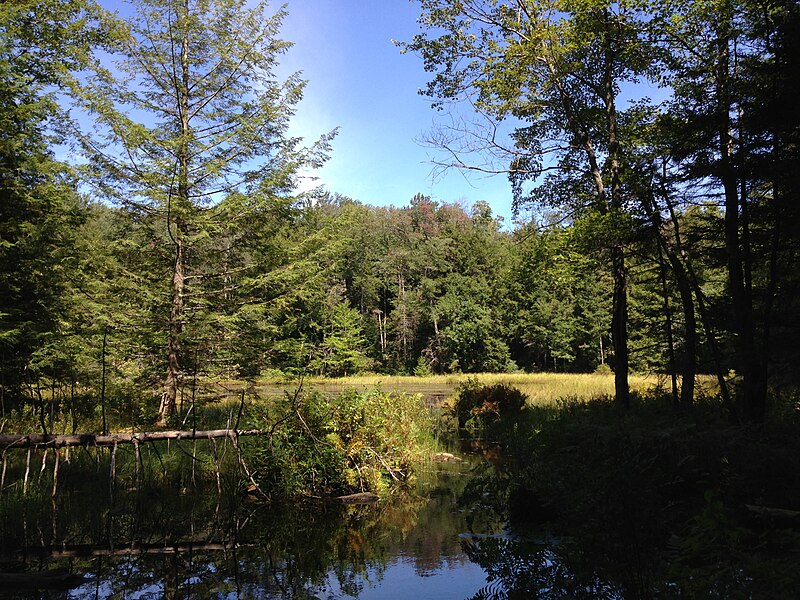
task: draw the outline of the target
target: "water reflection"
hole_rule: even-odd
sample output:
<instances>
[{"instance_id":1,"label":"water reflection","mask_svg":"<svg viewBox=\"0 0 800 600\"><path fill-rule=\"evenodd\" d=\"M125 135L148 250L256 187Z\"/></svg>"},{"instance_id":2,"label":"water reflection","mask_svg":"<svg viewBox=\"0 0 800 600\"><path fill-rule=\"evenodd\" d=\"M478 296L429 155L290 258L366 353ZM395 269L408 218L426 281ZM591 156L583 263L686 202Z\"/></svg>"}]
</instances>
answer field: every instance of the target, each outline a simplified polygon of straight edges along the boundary
<instances>
[{"instance_id":1,"label":"water reflection","mask_svg":"<svg viewBox=\"0 0 800 600\"><path fill-rule=\"evenodd\" d=\"M413 490L398 490L386 500L373 505L353 506L308 500L287 507L221 499L215 489L174 491L155 488L117 493L113 505L102 489L80 486L59 496L56 501L0 497L0 574L0 597L13 599L190 598L262 599L351 598L470 598L487 584L485 572L462 544L465 534L495 535L502 532L503 519L487 509L458 507L475 465L475 460L434 465Z\"/></svg>"},{"instance_id":2,"label":"water reflection","mask_svg":"<svg viewBox=\"0 0 800 600\"><path fill-rule=\"evenodd\" d=\"M538 543L524 537L498 538L490 537L464 543L464 549L470 559L485 569L488 582L470 600L498 600L535 598L544 599L566 598L575 599L618 599L624 597L622 593L598 576L578 577L574 568L569 562L569 553L559 553L556 549L559 545L551 540L543 540Z\"/></svg>"}]
</instances>

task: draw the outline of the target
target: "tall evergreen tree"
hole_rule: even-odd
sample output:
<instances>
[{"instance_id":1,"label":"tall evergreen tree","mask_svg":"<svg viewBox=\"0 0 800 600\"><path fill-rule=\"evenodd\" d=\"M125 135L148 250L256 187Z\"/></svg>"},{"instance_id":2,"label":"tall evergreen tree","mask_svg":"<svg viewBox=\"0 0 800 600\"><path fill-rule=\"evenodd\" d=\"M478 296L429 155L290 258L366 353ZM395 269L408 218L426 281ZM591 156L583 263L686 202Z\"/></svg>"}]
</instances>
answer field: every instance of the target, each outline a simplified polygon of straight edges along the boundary
<instances>
[{"instance_id":1,"label":"tall evergreen tree","mask_svg":"<svg viewBox=\"0 0 800 600\"><path fill-rule=\"evenodd\" d=\"M53 342L68 306L68 289L74 276L70 271L75 265L75 231L83 217L83 208L68 170L54 159L51 145L60 139L57 134L60 110L53 96L68 69L80 69L85 63L92 43L97 41L96 28L90 26L91 4L82 0L21 0L0 3L0 396L18 393L23 380L33 381L37 374L32 370L31 357ZM40 356L41 365L49 362Z\"/></svg>"},{"instance_id":2,"label":"tall evergreen tree","mask_svg":"<svg viewBox=\"0 0 800 600\"><path fill-rule=\"evenodd\" d=\"M775 309L779 290L792 281L797 262L796 241L791 225L797 221L795 176L787 177L798 165L797 141L800 122L794 109L796 90L798 8L795 2L754 3L747 0L728 0L721 2L675 2L669 6L671 14L666 28L668 80L676 92L666 123L671 140L670 153L685 192L719 204L727 280L729 318L727 324L733 349L733 366L740 377L738 418L753 422L764 420Z\"/></svg>"},{"instance_id":3,"label":"tall evergreen tree","mask_svg":"<svg viewBox=\"0 0 800 600\"><path fill-rule=\"evenodd\" d=\"M125 22L117 22L113 66L100 59L93 66L92 77L73 81L78 106L94 116L94 129L81 134L82 147L90 164L89 172L97 194L122 203L137 215L157 217L162 232L154 232L153 243L163 244L169 266L163 282L168 307L163 319L166 342L166 372L159 412L161 422L174 411L182 367L181 346L190 312L188 302L202 292L205 274L198 269L200 242L214 233L216 224L239 218L274 198L291 194L299 168L322 163L331 135L324 136L311 148L300 147L300 140L287 137L287 126L305 85L297 74L280 83L273 74L278 60L290 45L277 37L284 10L269 16L266 1L248 9L246 0L137 0L132 3L133 15ZM234 195L239 202L223 201Z\"/></svg>"}]
</instances>

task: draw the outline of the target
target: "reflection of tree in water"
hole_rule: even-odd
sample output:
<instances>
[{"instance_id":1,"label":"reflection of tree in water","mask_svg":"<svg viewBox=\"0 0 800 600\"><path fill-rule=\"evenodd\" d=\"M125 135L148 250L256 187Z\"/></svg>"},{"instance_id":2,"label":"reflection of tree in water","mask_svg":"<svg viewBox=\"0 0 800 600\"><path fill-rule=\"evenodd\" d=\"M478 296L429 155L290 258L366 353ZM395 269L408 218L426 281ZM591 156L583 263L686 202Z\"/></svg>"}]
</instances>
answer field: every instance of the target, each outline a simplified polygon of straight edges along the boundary
<instances>
[{"instance_id":1,"label":"reflection of tree in water","mask_svg":"<svg viewBox=\"0 0 800 600\"><path fill-rule=\"evenodd\" d=\"M420 577L430 575L441 569L447 563L448 567L470 562L464 555L458 542L458 535L469 528L468 520L470 512L457 510L458 502L471 476L469 463L448 463L439 466L435 481L428 482L429 489L425 493L429 500L425 510L420 511L416 525L409 533L407 539L407 546L413 550L415 571Z\"/></svg>"},{"instance_id":2,"label":"reflection of tree in water","mask_svg":"<svg viewBox=\"0 0 800 600\"><path fill-rule=\"evenodd\" d=\"M467 513L467 522L470 532L496 531L503 528L508 519L508 500L510 491L511 473L505 466L496 466L489 463L483 463L474 468L472 476L457 500L457 505Z\"/></svg>"},{"instance_id":3,"label":"reflection of tree in water","mask_svg":"<svg viewBox=\"0 0 800 600\"><path fill-rule=\"evenodd\" d=\"M342 589L357 594L357 576L371 566L374 574L384 560L380 532L391 526L406 527L419 509L419 499L411 497L384 507L347 508L341 505L305 502L290 506L242 505L234 500L228 506L220 505L220 496L201 491L187 496L164 494L142 501L136 493L110 510L99 497L92 507L91 496L79 499L64 497L62 503L37 502L30 498L0 515L0 571L25 571L35 578L36 572L62 567L92 580L72 591L72 598L108 598L130 593L155 598L166 597L309 598L325 587L330 568L334 565ZM63 598L62 592L52 591L36 598Z\"/></svg>"},{"instance_id":4,"label":"reflection of tree in water","mask_svg":"<svg viewBox=\"0 0 800 600\"><path fill-rule=\"evenodd\" d=\"M461 544L467 557L486 571L488 583L471 600L507 600L535 598L622 598L618 590L598 576L592 564L592 559L573 538L557 545L548 541L536 543L523 538L504 535L495 536L475 535ZM551 516L549 507L537 503L535 498L527 495L527 490L521 490L519 478L515 476L516 465L510 459L484 462L473 470L473 474L456 502L467 514L470 532L499 531L510 522L518 526L517 531L532 532L539 538Z\"/></svg>"},{"instance_id":5,"label":"reflection of tree in water","mask_svg":"<svg viewBox=\"0 0 800 600\"><path fill-rule=\"evenodd\" d=\"M509 600L535 598L547 599L564 598L578 599L623 598L622 594L596 576L578 576L572 565L549 544L538 545L521 540L496 538L485 538L463 542L464 550L471 560L486 569L488 583L471 600Z\"/></svg>"},{"instance_id":6,"label":"reflection of tree in water","mask_svg":"<svg viewBox=\"0 0 800 600\"><path fill-rule=\"evenodd\" d=\"M119 597L162 598L270 598L301 599L346 594L355 597L380 580L395 557L415 555L415 571L422 577L444 567L470 562L461 550L458 534L467 529L464 513L452 509L466 482L468 468L456 464L443 474L432 475L429 482L421 478L418 492L398 490L388 499L369 506L344 506L339 503L304 501L288 504L248 504L233 496L219 496L215 490L196 488L188 493L165 487L118 493L112 505L104 488L67 491L56 500L27 498L5 504L0 511L0 572L16 570L31 574L60 567L89 580L68 593L70 598L87 599ZM22 591L8 598L67 598L62 588L26 596Z\"/></svg>"}]
</instances>

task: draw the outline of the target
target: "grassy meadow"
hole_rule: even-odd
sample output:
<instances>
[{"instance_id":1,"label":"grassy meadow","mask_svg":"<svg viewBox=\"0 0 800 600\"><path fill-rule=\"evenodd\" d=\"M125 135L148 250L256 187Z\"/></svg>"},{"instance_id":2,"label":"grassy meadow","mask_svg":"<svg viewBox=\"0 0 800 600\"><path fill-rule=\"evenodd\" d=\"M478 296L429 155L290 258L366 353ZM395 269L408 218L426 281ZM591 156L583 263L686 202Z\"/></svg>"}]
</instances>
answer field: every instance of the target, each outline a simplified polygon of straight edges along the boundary
<instances>
[{"instance_id":1,"label":"grassy meadow","mask_svg":"<svg viewBox=\"0 0 800 600\"><path fill-rule=\"evenodd\" d=\"M335 393L349 388L361 391L379 388L384 391L393 392L419 393L435 403L445 402L454 395L460 385L471 379L476 379L483 385L505 384L515 387L527 395L530 404L538 406L555 404L558 400L567 398L587 401L594 398L614 395L614 373L592 373L586 374L564 373L483 373L479 374L454 374L425 376L398 376L371 374L338 378L322 378L314 377L303 379L303 389ZM655 375L630 375L631 390L640 394L645 394L655 389L670 390L670 379ZM291 393L297 389L298 381L282 381L265 379L256 383L255 390L259 396L265 397L281 395L285 392ZM700 376L697 387L706 391L712 391L714 383L712 376Z\"/></svg>"}]
</instances>

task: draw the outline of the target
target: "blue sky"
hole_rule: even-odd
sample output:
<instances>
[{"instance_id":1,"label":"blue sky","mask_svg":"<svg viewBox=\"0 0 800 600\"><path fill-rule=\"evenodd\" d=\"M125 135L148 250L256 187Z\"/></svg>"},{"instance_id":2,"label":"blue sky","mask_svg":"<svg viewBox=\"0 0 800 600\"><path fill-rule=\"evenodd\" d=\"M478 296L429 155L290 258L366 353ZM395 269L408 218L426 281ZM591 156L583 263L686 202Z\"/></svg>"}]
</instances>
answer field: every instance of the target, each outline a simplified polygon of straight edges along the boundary
<instances>
[{"instance_id":1,"label":"blue sky","mask_svg":"<svg viewBox=\"0 0 800 600\"><path fill-rule=\"evenodd\" d=\"M282 37L296 44L282 60L282 73L301 71L308 84L290 133L312 140L336 127L340 127L329 163L315 174L327 189L369 204L404 206L418 191L444 202L462 201L469 205L478 200L487 200L496 214L511 222L511 189L504 176L468 175L454 170L433 177L430 161L438 154L418 141L433 129L436 119L447 118L430 107L430 100L417 94L428 78L419 58L411 54L402 55L392 40L409 41L418 31L419 6L409 0L288 0L288 16L282 29Z\"/></svg>"}]
</instances>

